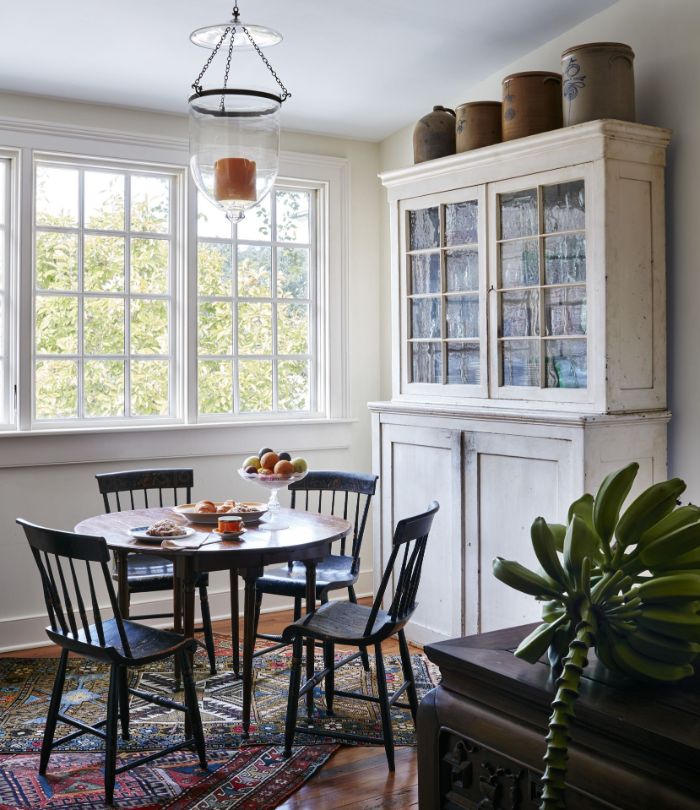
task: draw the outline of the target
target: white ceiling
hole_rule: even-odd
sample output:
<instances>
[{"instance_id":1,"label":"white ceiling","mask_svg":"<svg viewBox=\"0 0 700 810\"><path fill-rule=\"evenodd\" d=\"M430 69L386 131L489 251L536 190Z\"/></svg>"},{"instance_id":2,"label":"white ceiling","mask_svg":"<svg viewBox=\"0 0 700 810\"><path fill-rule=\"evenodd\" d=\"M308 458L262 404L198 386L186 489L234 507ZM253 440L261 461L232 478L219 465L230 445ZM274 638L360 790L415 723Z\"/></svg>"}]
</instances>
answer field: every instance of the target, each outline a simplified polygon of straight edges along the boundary
<instances>
[{"instance_id":1,"label":"white ceiling","mask_svg":"<svg viewBox=\"0 0 700 810\"><path fill-rule=\"evenodd\" d=\"M416 120L437 104L467 100L470 85L615 2L611 0L356 0L352 3L335 0L240 0L241 16L247 22L264 24L282 31L285 40L265 53L294 96L283 105L283 128L377 140ZM44 95L169 112L184 112L191 84L210 52L190 44L189 33L195 28L229 19L232 3L225 0L3 0L0 27L0 90ZM270 88L272 80L254 53L235 54L230 85ZM204 86L220 86L224 62L217 59L204 80Z\"/></svg>"}]
</instances>

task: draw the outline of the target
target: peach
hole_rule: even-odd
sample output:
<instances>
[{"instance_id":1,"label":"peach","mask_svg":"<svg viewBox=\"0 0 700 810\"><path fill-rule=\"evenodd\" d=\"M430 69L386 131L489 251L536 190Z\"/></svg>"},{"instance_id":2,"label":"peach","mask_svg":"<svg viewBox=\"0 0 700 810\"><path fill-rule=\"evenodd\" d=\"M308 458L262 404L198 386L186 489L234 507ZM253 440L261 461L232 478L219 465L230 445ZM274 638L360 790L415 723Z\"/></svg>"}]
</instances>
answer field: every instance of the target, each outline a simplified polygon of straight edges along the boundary
<instances>
[{"instance_id":1,"label":"peach","mask_svg":"<svg viewBox=\"0 0 700 810\"><path fill-rule=\"evenodd\" d=\"M266 469L273 470L275 466L279 460L279 456L273 452L268 452L261 457L260 461L262 467Z\"/></svg>"},{"instance_id":2,"label":"peach","mask_svg":"<svg viewBox=\"0 0 700 810\"><path fill-rule=\"evenodd\" d=\"M288 460L279 460L274 467L274 473L282 475L289 475L294 473L294 465Z\"/></svg>"}]
</instances>

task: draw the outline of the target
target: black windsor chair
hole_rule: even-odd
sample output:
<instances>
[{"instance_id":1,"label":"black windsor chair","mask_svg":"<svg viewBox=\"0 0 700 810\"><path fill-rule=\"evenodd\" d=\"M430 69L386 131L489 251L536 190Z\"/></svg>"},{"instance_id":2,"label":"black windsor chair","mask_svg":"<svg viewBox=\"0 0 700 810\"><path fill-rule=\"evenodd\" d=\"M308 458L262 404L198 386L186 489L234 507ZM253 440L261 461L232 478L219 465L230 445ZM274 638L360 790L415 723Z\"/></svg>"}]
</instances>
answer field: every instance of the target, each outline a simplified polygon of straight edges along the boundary
<instances>
[{"instance_id":1,"label":"black windsor chair","mask_svg":"<svg viewBox=\"0 0 700 810\"><path fill-rule=\"evenodd\" d=\"M403 629L417 606L416 599L427 540L439 504L434 500L425 513L400 520L395 529L390 556L372 607L346 602L330 602L285 628L282 635L285 641L293 644L285 738L285 755L289 757L295 733L299 699L324 680L327 714L333 716L333 696L362 699L380 704L383 738L314 729L303 729L307 733L384 745L390 771L394 771L394 748L390 709L394 705L410 709L415 724L418 705L414 676L408 646ZM359 693L336 690L334 684L335 670L360 656L361 652L352 653L338 662L334 658L334 644L365 648L374 644L378 697ZM394 634L398 635L404 683L389 697L388 693L381 642ZM309 636L324 646L324 669L301 686L302 643ZM393 576L396 585L388 611L382 610L381 606L388 584ZM399 703L398 698L407 691L408 704Z\"/></svg>"},{"instance_id":2,"label":"black windsor chair","mask_svg":"<svg viewBox=\"0 0 700 810\"><path fill-rule=\"evenodd\" d=\"M172 505L178 505L178 489L184 490L184 502L190 503L193 483L193 470L188 468L167 468L123 471L96 475L99 490L103 497L106 513L138 508L142 501L145 508L149 507L149 490L152 494L152 506L164 506L164 492L172 491ZM173 567L171 562L159 556L139 553L133 554L120 551L115 553L116 568L114 575L125 595L120 601L122 613L127 618L141 619L170 618L172 613L130 615L129 604L131 594L167 590L172 591L174 586ZM196 583L199 592L202 617L202 626L211 674L216 674L216 661L208 593L208 574L203 573L198 576ZM119 494L129 493L123 504ZM125 572L125 582L119 581ZM176 605L182 604L176 598ZM113 495L111 504L109 495Z\"/></svg>"},{"instance_id":3,"label":"black windsor chair","mask_svg":"<svg viewBox=\"0 0 700 810\"><path fill-rule=\"evenodd\" d=\"M339 540L339 554L331 554L318 563L316 571L316 598L325 604L331 591L347 588L350 601L356 603L357 599L354 587L359 575L361 548L372 498L376 490L377 476L371 474L329 471L312 471L303 479L289 485L291 493L291 507L341 516L353 524L352 540L349 548L345 537ZM262 655L287 645L281 636L257 632L263 594L274 594L294 598L294 621L301 617L302 602L306 592L306 567L301 563L291 563L283 567L266 569L264 575L256 581L255 637L277 643L254 652L254 657ZM363 649L362 655L365 669L369 669L367 654Z\"/></svg>"},{"instance_id":4,"label":"black windsor chair","mask_svg":"<svg viewBox=\"0 0 700 810\"><path fill-rule=\"evenodd\" d=\"M105 740L105 797L108 804L113 804L116 775L185 747L194 747L202 769L207 769L205 745L201 719L189 656L196 646L196 642L173 633L151 628L122 618L108 566L110 555L105 539L42 527L18 518L24 530L40 573L50 626L45 629L51 640L62 648L51 697L40 755L39 773L45 776L52 749L88 732ZM117 726L120 719L123 740L129 739L129 694L166 708L185 712L185 738L180 742L117 767ZM111 665L106 719L89 725L62 712L61 705L69 652ZM185 705L128 686L128 669L172 657L178 658L182 673ZM103 620L96 592L100 569L107 589L112 615L109 619ZM54 741L58 720L78 729ZM83 591L89 587L89 599L83 599ZM92 611L93 625L88 620L88 611Z\"/></svg>"}]
</instances>

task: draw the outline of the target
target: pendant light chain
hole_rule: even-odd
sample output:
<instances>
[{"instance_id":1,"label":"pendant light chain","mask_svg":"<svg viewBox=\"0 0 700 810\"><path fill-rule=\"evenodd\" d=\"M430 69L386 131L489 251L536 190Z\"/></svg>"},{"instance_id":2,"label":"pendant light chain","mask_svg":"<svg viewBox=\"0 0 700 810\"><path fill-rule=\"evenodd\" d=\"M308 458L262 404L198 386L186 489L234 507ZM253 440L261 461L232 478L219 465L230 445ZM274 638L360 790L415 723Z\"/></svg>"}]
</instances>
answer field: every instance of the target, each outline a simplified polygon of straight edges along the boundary
<instances>
[{"instance_id":1,"label":"pendant light chain","mask_svg":"<svg viewBox=\"0 0 700 810\"><path fill-rule=\"evenodd\" d=\"M264 55L251 35L244 25L242 29L246 35L252 46L266 66L278 85L282 91L281 99L282 103L292 95L280 79L268 60Z\"/></svg>"},{"instance_id":2,"label":"pendant light chain","mask_svg":"<svg viewBox=\"0 0 700 810\"><path fill-rule=\"evenodd\" d=\"M197 94L201 94L202 90L201 80L208 69L220 48L231 30L231 26L228 26L225 30L223 34L210 55L198 76L191 86Z\"/></svg>"},{"instance_id":3,"label":"pendant light chain","mask_svg":"<svg viewBox=\"0 0 700 810\"><path fill-rule=\"evenodd\" d=\"M223 113L225 106L225 92L227 87L229 76L234 44L236 32L236 28L232 26L230 40L227 56L223 86L223 91L220 103L220 109Z\"/></svg>"}]
</instances>

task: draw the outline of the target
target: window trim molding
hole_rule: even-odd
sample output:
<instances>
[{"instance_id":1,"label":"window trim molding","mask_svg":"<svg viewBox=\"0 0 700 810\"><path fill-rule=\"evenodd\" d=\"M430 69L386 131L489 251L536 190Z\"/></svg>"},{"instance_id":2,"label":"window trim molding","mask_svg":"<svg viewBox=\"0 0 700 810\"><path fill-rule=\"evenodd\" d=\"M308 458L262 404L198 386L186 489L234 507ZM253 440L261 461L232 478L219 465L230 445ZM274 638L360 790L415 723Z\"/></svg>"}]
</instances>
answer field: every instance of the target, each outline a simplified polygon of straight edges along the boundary
<instances>
[{"instance_id":1,"label":"window trim molding","mask_svg":"<svg viewBox=\"0 0 700 810\"><path fill-rule=\"evenodd\" d=\"M308 446L320 444L312 438L331 429L326 426L351 424L349 356L349 308L350 170L347 158L281 150L279 175L286 181L300 180L324 185L325 190L322 215L325 219L319 247L327 263L325 289L317 291L325 310L322 345L327 353L322 359L327 410L325 417L283 419L278 414L220 422L204 422L173 425L128 425L112 430L98 425L70 426L57 430L45 430L31 426L32 377L31 353L19 347L30 347L31 336L25 331L32 320L32 167L34 153L113 161L140 162L188 168L188 142L186 138L43 122L32 119L0 117L0 149L15 156L13 243L15 260L13 297L19 296L19 305L13 307L18 324L13 332L20 337L14 349L14 382L24 394L14 415L17 423L8 431L0 427L0 441L9 466L23 466L15 445L31 438L32 453L27 453L27 463L68 463L87 460L84 449L96 433L117 435L119 442L117 458L153 457L148 438L176 429L180 455L183 451L183 432L193 431L192 439L203 429L226 432L236 430L252 435L262 422L275 430L300 425L310 430ZM191 204L197 192L189 176L185 192L187 221L185 226L183 260L189 267L196 258L196 240L190 237L196 224L196 207ZM196 336L191 333L181 368L185 401L181 407L192 415L196 393L190 390L196 364ZM181 273L187 288L186 305L196 307L196 279L193 273ZM58 436L66 439L65 449L55 453ZM125 439L128 432L134 433L134 442ZM75 440L77 436L85 436L87 441ZM36 452L44 444L45 452Z\"/></svg>"}]
</instances>

